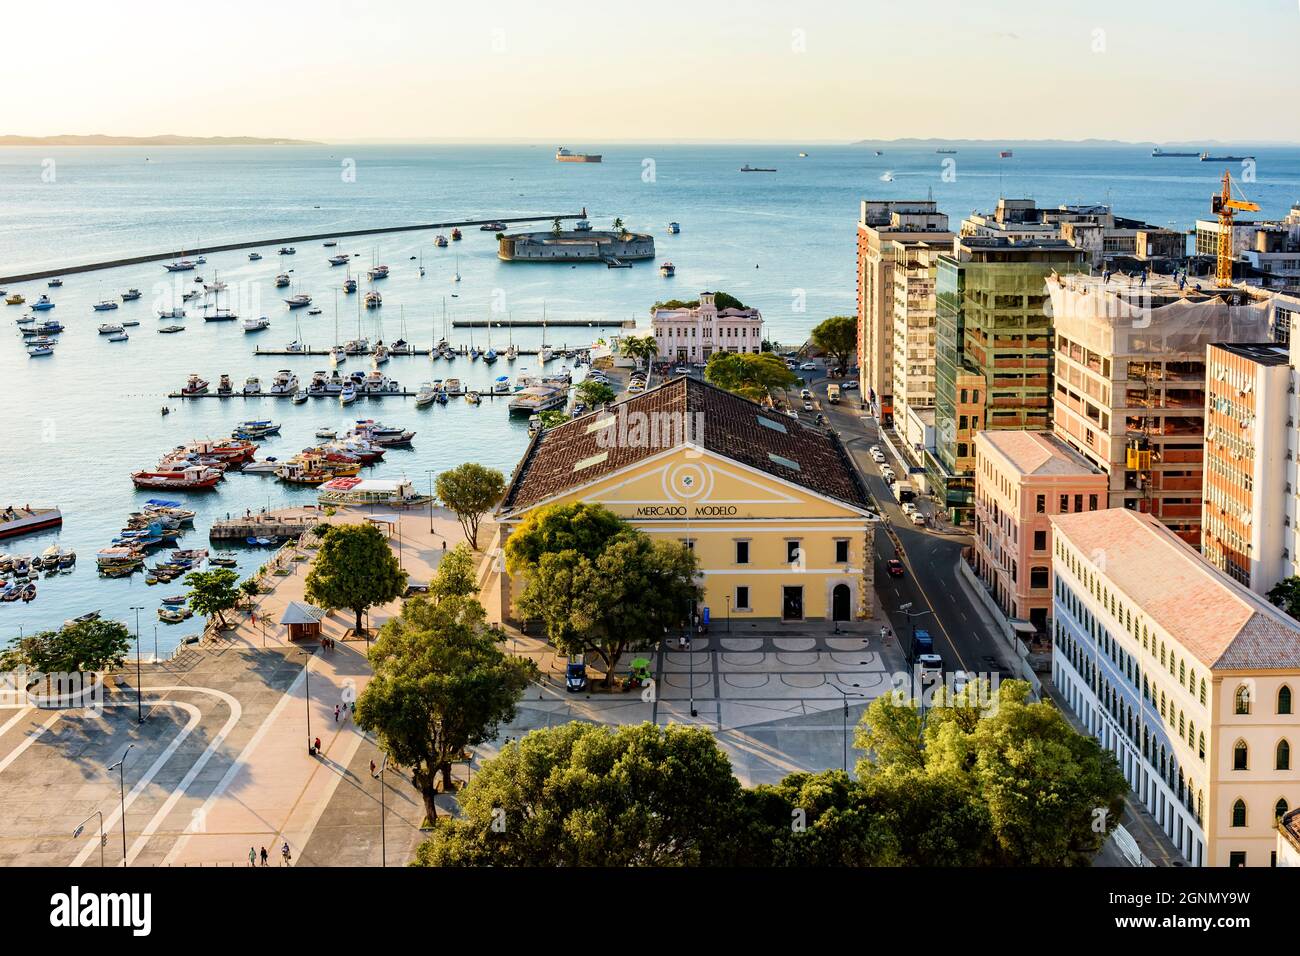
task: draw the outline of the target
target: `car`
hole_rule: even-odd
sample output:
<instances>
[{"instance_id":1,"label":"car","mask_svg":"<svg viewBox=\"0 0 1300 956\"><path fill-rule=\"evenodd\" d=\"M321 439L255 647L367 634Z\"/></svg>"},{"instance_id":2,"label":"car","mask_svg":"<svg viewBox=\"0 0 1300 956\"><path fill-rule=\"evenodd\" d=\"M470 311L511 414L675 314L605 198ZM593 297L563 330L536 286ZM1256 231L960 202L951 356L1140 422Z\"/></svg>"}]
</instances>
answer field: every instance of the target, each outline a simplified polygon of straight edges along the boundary
<instances>
[{"instance_id":1,"label":"car","mask_svg":"<svg viewBox=\"0 0 1300 956\"><path fill-rule=\"evenodd\" d=\"M943 669L943 664L941 656L937 654L920 654L917 658L917 665L921 681L926 682L936 680L942 677Z\"/></svg>"},{"instance_id":2,"label":"car","mask_svg":"<svg viewBox=\"0 0 1300 956\"><path fill-rule=\"evenodd\" d=\"M805 371L814 371L817 369L817 365L812 362L805 362L799 366L800 370Z\"/></svg>"},{"instance_id":3,"label":"car","mask_svg":"<svg viewBox=\"0 0 1300 956\"><path fill-rule=\"evenodd\" d=\"M858 381L850 379L841 384L842 390L857 390L859 387Z\"/></svg>"},{"instance_id":4,"label":"car","mask_svg":"<svg viewBox=\"0 0 1300 956\"><path fill-rule=\"evenodd\" d=\"M886 462L886 458L884 454L878 451L871 453L872 459L879 465L884 465Z\"/></svg>"},{"instance_id":5,"label":"car","mask_svg":"<svg viewBox=\"0 0 1300 956\"><path fill-rule=\"evenodd\" d=\"M951 674L950 688L953 696L957 696L961 694L971 682L971 676L968 672L959 670Z\"/></svg>"},{"instance_id":6,"label":"car","mask_svg":"<svg viewBox=\"0 0 1300 956\"><path fill-rule=\"evenodd\" d=\"M808 412L812 412L814 410L813 405L811 401L803 401L803 407L804 411Z\"/></svg>"},{"instance_id":7,"label":"car","mask_svg":"<svg viewBox=\"0 0 1300 956\"><path fill-rule=\"evenodd\" d=\"M801 389L800 397L806 400L813 398L813 394L810 389L806 388Z\"/></svg>"},{"instance_id":8,"label":"car","mask_svg":"<svg viewBox=\"0 0 1300 956\"><path fill-rule=\"evenodd\" d=\"M909 516L916 512L916 506L910 501L902 502L901 509L902 511Z\"/></svg>"},{"instance_id":9,"label":"car","mask_svg":"<svg viewBox=\"0 0 1300 956\"><path fill-rule=\"evenodd\" d=\"M892 481L896 479L896 474L890 466L884 465L881 469L881 475L888 481Z\"/></svg>"},{"instance_id":10,"label":"car","mask_svg":"<svg viewBox=\"0 0 1300 956\"><path fill-rule=\"evenodd\" d=\"M580 661L571 661L566 665L565 683L567 692L580 692L586 688L588 681L584 662Z\"/></svg>"},{"instance_id":11,"label":"car","mask_svg":"<svg viewBox=\"0 0 1300 956\"><path fill-rule=\"evenodd\" d=\"M922 527L928 523L925 515L919 511L914 511L909 518L914 526Z\"/></svg>"},{"instance_id":12,"label":"car","mask_svg":"<svg viewBox=\"0 0 1300 956\"><path fill-rule=\"evenodd\" d=\"M905 570L903 563L899 560L895 558L887 559L886 565L889 576L894 577L900 577L904 576Z\"/></svg>"},{"instance_id":13,"label":"car","mask_svg":"<svg viewBox=\"0 0 1300 956\"><path fill-rule=\"evenodd\" d=\"M789 417L797 419L798 417L798 412L793 408L786 409L786 413Z\"/></svg>"},{"instance_id":14,"label":"car","mask_svg":"<svg viewBox=\"0 0 1300 956\"><path fill-rule=\"evenodd\" d=\"M691 371L688 367L682 366L676 366L672 371L674 375L690 375Z\"/></svg>"}]
</instances>

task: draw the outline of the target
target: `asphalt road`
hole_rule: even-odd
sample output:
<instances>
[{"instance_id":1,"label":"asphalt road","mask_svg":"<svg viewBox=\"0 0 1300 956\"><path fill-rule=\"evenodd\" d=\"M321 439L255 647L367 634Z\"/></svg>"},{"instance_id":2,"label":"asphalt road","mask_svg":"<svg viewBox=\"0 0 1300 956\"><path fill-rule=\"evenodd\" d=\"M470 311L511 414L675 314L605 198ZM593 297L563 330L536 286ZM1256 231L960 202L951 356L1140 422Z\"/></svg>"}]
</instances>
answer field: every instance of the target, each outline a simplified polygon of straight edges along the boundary
<instances>
[{"instance_id":1,"label":"asphalt road","mask_svg":"<svg viewBox=\"0 0 1300 956\"><path fill-rule=\"evenodd\" d=\"M817 372L799 371L806 380L811 376L816 405L840 436L902 549L899 554L889 533L877 532L875 582L882 607L907 651L913 624L930 632L947 671L958 669L986 674L998 671L1009 677L1006 665L999 663L1007 654L958 580L957 567L962 548L973 543L971 537L942 534L914 526L902 511L867 450L878 442L888 457L890 449L880 442L876 422L862 407L858 391L842 392L841 404L831 405L826 398L826 379L820 365ZM904 562L906 573L901 577L889 577L885 563L896 556ZM895 473L906 474L906 465L892 460ZM802 419L814 417L801 411ZM910 602L909 611L899 609Z\"/></svg>"}]
</instances>

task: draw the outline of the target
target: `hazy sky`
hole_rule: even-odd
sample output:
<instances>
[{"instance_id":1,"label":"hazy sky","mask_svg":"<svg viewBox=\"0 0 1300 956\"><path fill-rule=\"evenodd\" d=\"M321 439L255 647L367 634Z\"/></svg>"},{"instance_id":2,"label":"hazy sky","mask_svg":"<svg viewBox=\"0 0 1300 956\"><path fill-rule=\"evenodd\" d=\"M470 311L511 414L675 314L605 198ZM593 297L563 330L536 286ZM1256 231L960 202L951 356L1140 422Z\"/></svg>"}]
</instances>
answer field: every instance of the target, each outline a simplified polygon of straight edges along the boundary
<instances>
[{"instance_id":1,"label":"hazy sky","mask_svg":"<svg viewBox=\"0 0 1300 956\"><path fill-rule=\"evenodd\" d=\"M589 148L611 140L736 139L819 141L913 136L1162 140L1300 140L1300 4L1295 0L805 0L801 2L702 0L485 0L451 3L441 0L229 0L196 6L161 0L18 2L5 3L0 132L290 136L313 139L526 139Z\"/></svg>"}]
</instances>

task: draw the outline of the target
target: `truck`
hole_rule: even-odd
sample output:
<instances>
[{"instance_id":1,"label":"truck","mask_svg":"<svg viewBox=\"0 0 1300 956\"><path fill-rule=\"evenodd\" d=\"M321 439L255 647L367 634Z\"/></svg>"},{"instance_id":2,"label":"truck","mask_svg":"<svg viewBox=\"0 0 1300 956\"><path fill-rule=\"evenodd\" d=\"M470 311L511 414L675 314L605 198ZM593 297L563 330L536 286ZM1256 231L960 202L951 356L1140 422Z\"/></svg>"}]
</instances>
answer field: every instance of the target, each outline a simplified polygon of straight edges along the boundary
<instances>
[{"instance_id":1,"label":"truck","mask_svg":"<svg viewBox=\"0 0 1300 956\"><path fill-rule=\"evenodd\" d=\"M927 630L920 628L916 628L913 635L911 649L911 654L910 658L911 662L915 662L921 654L934 654L934 643L932 637Z\"/></svg>"},{"instance_id":2,"label":"truck","mask_svg":"<svg viewBox=\"0 0 1300 956\"><path fill-rule=\"evenodd\" d=\"M840 386L837 384L831 384L827 386L827 395L828 401L832 404L838 404L840 400Z\"/></svg>"},{"instance_id":3,"label":"truck","mask_svg":"<svg viewBox=\"0 0 1300 956\"><path fill-rule=\"evenodd\" d=\"M916 498L917 492L915 485L909 479L900 479L893 483L892 489L900 505L906 502L912 501Z\"/></svg>"},{"instance_id":4,"label":"truck","mask_svg":"<svg viewBox=\"0 0 1300 956\"><path fill-rule=\"evenodd\" d=\"M938 679L942 676L943 668L942 657L935 652L933 640L929 632L917 627L913 637L912 645L911 663L919 672L919 676L922 682L926 682Z\"/></svg>"}]
</instances>

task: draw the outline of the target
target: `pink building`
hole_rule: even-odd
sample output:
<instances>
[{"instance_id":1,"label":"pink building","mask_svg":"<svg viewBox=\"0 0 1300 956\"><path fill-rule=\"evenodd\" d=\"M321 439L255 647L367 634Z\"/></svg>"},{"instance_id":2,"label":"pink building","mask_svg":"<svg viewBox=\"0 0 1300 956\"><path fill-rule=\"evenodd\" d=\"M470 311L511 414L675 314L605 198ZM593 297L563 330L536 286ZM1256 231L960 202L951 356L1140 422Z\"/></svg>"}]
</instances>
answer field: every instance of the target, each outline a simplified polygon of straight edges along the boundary
<instances>
[{"instance_id":1,"label":"pink building","mask_svg":"<svg viewBox=\"0 0 1300 956\"><path fill-rule=\"evenodd\" d=\"M1030 622L1038 633L1045 633L1052 601L1051 582L1051 515L1097 510L1107 507L1107 476L1048 431L980 431L975 438L975 568L1008 619Z\"/></svg>"},{"instance_id":2,"label":"pink building","mask_svg":"<svg viewBox=\"0 0 1300 956\"><path fill-rule=\"evenodd\" d=\"M698 307L675 309L657 309L652 316L653 332L661 357L680 363L706 363L713 352L760 353L762 341L762 315L757 309L717 309L714 293L700 293Z\"/></svg>"}]
</instances>

